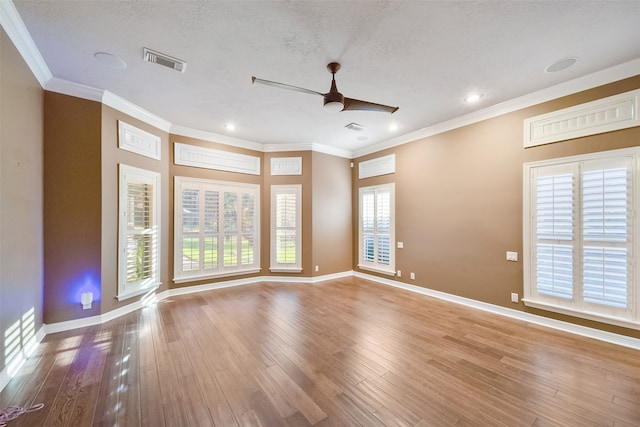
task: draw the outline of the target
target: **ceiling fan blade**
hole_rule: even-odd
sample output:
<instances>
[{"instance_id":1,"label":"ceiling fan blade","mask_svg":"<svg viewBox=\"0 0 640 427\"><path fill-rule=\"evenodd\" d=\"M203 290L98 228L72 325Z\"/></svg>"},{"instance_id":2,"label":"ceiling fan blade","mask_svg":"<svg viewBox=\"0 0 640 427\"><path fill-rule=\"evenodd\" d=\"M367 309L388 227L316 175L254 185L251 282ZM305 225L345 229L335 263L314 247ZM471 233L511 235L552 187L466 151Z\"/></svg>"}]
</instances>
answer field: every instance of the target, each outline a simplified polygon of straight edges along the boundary
<instances>
[{"instance_id":1,"label":"ceiling fan blade","mask_svg":"<svg viewBox=\"0 0 640 427\"><path fill-rule=\"evenodd\" d=\"M379 112L387 112L392 114L397 111L400 107L395 107L364 101L344 97L344 106L343 111L350 110L376 111Z\"/></svg>"},{"instance_id":2,"label":"ceiling fan blade","mask_svg":"<svg viewBox=\"0 0 640 427\"><path fill-rule=\"evenodd\" d=\"M252 81L253 84L258 83L275 87L309 94L316 95L325 96L322 93L308 89L282 83L257 78L253 76Z\"/></svg>"}]
</instances>

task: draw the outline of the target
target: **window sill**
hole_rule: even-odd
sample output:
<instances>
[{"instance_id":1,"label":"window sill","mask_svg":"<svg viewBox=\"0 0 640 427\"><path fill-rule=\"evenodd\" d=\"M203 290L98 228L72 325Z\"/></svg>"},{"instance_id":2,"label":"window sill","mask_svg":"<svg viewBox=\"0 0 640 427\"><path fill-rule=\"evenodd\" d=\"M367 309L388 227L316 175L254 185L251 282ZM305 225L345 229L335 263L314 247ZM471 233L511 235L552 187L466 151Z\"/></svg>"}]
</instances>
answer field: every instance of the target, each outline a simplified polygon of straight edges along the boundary
<instances>
[{"instance_id":1,"label":"window sill","mask_svg":"<svg viewBox=\"0 0 640 427\"><path fill-rule=\"evenodd\" d=\"M270 272L275 273L300 273L304 270L303 269L298 267L292 268L272 267L274 268L270 268Z\"/></svg>"},{"instance_id":2,"label":"window sill","mask_svg":"<svg viewBox=\"0 0 640 427\"><path fill-rule=\"evenodd\" d=\"M259 268L249 269L249 270L221 272L220 273L205 275L194 276L182 277L177 277L173 279L173 282L177 284L199 281L211 279L243 275L257 273L262 270Z\"/></svg>"},{"instance_id":3,"label":"window sill","mask_svg":"<svg viewBox=\"0 0 640 427\"><path fill-rule=\"evenodd\" d=\"M552 312L558 313L575 317L599 322L622 327L638 330L640 330L640 323L625 319L618 318L596 313L579 311L569 308L545 302L536 301L525 298L522 300L525 306Z\"/></svg>"},{"instance_id":4,"label":"window sill","mask_svg":"<svg viewBox=\"0 0 640 427\"><path fill-rule=\"evenodd\" d=\"M379 273L391 276L395 276L396 273L395 270L391 270L379 268L358 264L358 268L365 270Z\"/></svg>"}]
</instances>

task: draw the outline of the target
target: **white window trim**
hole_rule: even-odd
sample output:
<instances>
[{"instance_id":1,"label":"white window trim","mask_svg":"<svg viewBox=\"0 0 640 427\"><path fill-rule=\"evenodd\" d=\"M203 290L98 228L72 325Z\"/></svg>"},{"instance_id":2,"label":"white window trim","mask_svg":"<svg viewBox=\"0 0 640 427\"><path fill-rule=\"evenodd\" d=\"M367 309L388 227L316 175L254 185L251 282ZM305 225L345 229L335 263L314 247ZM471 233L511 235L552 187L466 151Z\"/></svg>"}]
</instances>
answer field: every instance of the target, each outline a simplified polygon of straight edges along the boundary
<instances>
[{"instance_id":1,"label":"white window trim","mask_svg":"<svg viewBox=\"0 0 640 427\"><path fill-rule=\"evenodd\" d=\"M390 183L373 186L363 187L359 187L358 202L359 209L358 214L358 268L391 276L395 276L395 245L395 183ZM363 259L363 237L362 208L363 210L362 197L363 193L369 191L376 191L382 189L389 189L390 193L390 203L391 207L390 216L390 227L389 234L390 238L389 259L389 266L382 266L375 262L374 263L368 262Z\"/></svg>"},{"instance_id":2,"label":"white window trim","mask_svg":"<svg viewBox=\"0 0 640 427\"><path fill-rule=\"evenodd\" d=\"M523 165L523 250L524 296L523 301L526 306L623 327L635 329L640 329L640 286L637 267L640 256L640 218L636 213L640 204L640 147L627 148L527 163ZM532 172L533 168L560 166L570 163L585 162L597 160L615 159L629 156L633 157L631 169L633 174L633 191L631 196L632 202L630 218L632 222L632 248L630 256L630 264L634 267L630 274L630 279L633 284L633 289L629 301L632 313L630 319L613 316L607 314L590 312L587 308L579 310L573 307L565 306L551 299L537 298L533 276L535 272L533 256L534 251L533 230L535 226L533 212L533 189Z\"/></svg>"},{"instance_id":3,"label":"white window trim","mask_svg":"<svg viewBox=\"0 0 640 427\"><path fill-rule=\"evenodd\" d=\"M209 279L235 276L256 273L261 271L260 262L260 184L255 184L221 181L175 176L174 182L174 283L183 283ZM254 229L254 263L243 267L223 267L218 266L217 270L205 272L201 271L182 271L180 267L182 263L182 233L181 229L183 214L182 210L181 187L183 183L198 186L209 186L214 187L219 191L229 190L253 194L255 198L254 214L255 218ZM222 224L218 234L224 240L224 230Z\"/></svg>"},{"instance_id":4,"label":"white window trim","mask_svg":"<svg viewBox=\"0 0 640 427\"><path fill-rule=\"evenodd\" d=\"M303 271L302 266L302 185L298 184L294 185L271 185L271 234L270 238L271 242L270 269L271 272L285 273L298 273ZM276 219L277 217L277 205L276 200L279 194L296 194L296 239L295 243L296 247L296 259L294 264L281 264L277 262L277 234L278 228Z\"/></svg>"},{"instance_id":5,"label":"white window trim","mask_svg":"<svg viewBox=\"0 0 640 427\"><path fill-rule=\"evenodd\" d=\"M161 178L160 173L125 165L119 163L119 210L118 233L118 290L117 299L120 301L149 292L159 287L160 283L160 276L161 220L160 216L161 196L160 186ZM128 234L126 217L127 213L127 198L128 182L133 179L151 184L153 191L153 202L151 215L153 219L152 228L154 229L153 258L152 277L132 285L127 283L127 270L126 255Z\"/></svg>"}]
</instances>

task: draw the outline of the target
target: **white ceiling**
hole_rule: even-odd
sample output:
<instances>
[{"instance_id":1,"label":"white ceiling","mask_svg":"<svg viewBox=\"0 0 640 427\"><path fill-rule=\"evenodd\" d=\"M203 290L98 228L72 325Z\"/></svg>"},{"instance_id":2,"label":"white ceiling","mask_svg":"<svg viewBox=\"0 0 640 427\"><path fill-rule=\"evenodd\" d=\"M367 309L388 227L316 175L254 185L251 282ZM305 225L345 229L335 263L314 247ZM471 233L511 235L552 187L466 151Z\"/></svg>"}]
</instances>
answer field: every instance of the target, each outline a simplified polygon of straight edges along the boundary
<instances>
[{"instance_id":1,"label":"white ceiling","mask_svg":"<svg viewBox=\"0 0 640 427\"><path fill-rule=\"evenodd\" d=\"M16 7L53 77L108 91L178 126L264 144L315 144L355 152L370 146L535 92L640 58L640 1L318 1L63 1L13 0ZM351 111L332 114L323 111L321 97L251 83L251 75L327 93L332 78L325 66L334 60L343 64L336 77L339 90L348 97L401 107L395 114ZM188 62L185 74L142 60L144 46ZM116 70L94 59L95 52L107 52L125 60L127 68ZM546 66L566 57L577 57L576 65L558 73L545 73ZM484 94L479 103L468 106L463 100L472 90ZM344 128L354 121L367 129L359 133ZM394 134L387 128L392 121L400 126ZM238 127L232 133L224 127L230 121Z\"/></svg>"}]
</instances>

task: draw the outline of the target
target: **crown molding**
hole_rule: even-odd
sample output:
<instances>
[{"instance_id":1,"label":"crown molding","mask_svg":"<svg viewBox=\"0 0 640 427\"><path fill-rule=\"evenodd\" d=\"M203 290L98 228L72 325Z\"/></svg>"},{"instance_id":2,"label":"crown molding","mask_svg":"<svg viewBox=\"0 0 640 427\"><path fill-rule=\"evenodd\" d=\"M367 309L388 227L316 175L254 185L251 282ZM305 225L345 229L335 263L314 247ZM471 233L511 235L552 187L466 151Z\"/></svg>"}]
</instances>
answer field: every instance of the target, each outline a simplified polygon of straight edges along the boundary
<instances>
[{"instance_id":1,"label":"crown molding","mask_svg":"<svg viewBox=\"0 0 640 427\"><path fill-rule=\"evenodd\" d=\"M353 152L354 158L381 151L468 125L489 119L579 92L627 78L635 76L640 74L640 58L544 89L449 120L366 147Z\"/></svg>"},{"instance_id":2,"label":"crown molding","mask_svg":"<svg viewBox=\"0 0 640 427\"><path fill-rule=\"evenodd\" d=\"M157 128L165 132L169 133L173 125L168 121L112 93L105 90L102 97L102 103L119 111L133 117Z\"/></svg>"},{"instance_id":3,"label":"crown molding","mask_svg":"<svg viewBox=\"0 0 640 427\"><path fill-rule=\"evenodd\" d=\"M263 152L281 152L304 151L311 151L318 152L344 158L351 159L353 154L351 151L319 144L315 143L299 143L295 144L265 144L263 148Z\"/></svg>"},{"instance_id":4,"label":"crown molding","mask_svg":"<svg viewBox=\"0 0 640 427\"><path fill-rule=\"evenodd\" d=\"M45 90L84 99L98 102L102 102L103 96L105 91L97 88L57 78L58 77L52 77L43 87Z\"/></svg>"},{"instance_id":5,"label":"crown molding","mask_svg":"<svg viewBox=\"0 0 640 427\"><path fill-rule=\"evenodd\" d=\"M173 124L170 129L170 133L179 136L188 137L231 146L262 152L265 149L263 144L258 143L211 132L199 130Z\"/></svg>"},{"instance_id":6,"label":"crown molding","mask_svg":"<svg viewBox=\"0 0 640 427\"><path fill-rule=\"evenodd\" d=\"M1 0L0 3L0 24L7 34L29 67L43 89L47 83L53 76L26 27L16 8L12 1Z\"/></svg>"}]
</instances>

